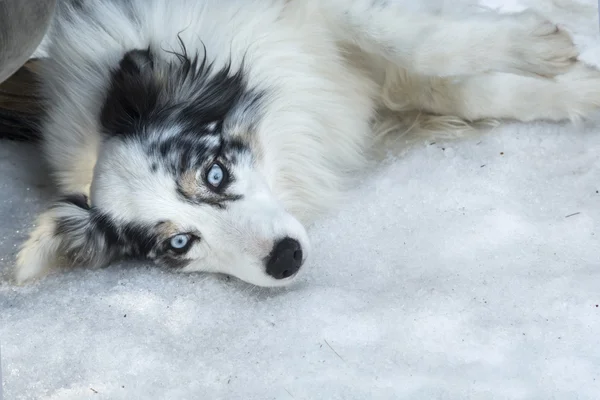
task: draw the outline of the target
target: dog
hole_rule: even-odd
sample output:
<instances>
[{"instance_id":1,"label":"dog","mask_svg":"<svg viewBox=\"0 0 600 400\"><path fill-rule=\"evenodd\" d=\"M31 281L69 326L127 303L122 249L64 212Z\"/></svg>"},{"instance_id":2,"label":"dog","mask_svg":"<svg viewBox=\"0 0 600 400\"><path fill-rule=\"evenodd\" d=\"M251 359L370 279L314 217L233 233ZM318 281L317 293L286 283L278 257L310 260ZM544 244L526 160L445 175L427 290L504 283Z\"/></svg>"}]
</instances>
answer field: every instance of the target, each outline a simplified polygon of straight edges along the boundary
<instances>
[{"instance_id":1,"label":"dog","mask_svg":"<svg viewBox=\"0 0 600 400\"><path fill-rule=\"evenodd\" d=\"M405 0L60 0L47 39L47 55L38 72L44 109L40 124L41 144L61 196L43 213L17 256L15 276L18 283L28 282L63 264L96 267L124 258L150 260L161 266L183 272L202 271L229 274L256 286L281 286L293 281L311 253L306 227L338 202L355 177L369 163L369 152L384 134L400 133L406 123L418 129L459 135L462 128L485 120L581 120L600 109L600 73L580 63L571 35L532 11L503 15L481 11L468 16L449 16Z\"/></svg>"}]
</instances>

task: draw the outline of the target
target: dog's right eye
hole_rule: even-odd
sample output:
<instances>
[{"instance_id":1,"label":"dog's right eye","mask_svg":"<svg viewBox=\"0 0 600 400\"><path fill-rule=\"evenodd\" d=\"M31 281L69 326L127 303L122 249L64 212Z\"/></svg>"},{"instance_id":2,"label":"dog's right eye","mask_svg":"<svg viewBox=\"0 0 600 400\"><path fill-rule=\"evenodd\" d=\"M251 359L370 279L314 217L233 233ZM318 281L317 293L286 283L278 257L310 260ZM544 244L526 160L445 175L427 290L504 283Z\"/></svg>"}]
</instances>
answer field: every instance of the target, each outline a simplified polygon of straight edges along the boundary
<instances>
[{"instance_id":1,"label":"dog's right eye","mask_svg":"<svg viewBox=\"0 0 600 400\"><path fill-rule=\"evenodd\" d=\"M194 236L190 234L179 234L174 236L167 240L167 246L169 250L175 253L179 254L183 254L187 252L190 248L194 241Z\"/></svg>"},{"instance_id":2,"label":"dog's right eye","mask_svg":"<svg viewBox=\"0 0 600 400\"><path fill-rule=\"evenodd\" d=\"M222 188L227 182L228 178L228 172L226 168L218 162L214 162L208 170L206 176L206 181L214 190L218 190Z\"/></svg>"}]
</instances>

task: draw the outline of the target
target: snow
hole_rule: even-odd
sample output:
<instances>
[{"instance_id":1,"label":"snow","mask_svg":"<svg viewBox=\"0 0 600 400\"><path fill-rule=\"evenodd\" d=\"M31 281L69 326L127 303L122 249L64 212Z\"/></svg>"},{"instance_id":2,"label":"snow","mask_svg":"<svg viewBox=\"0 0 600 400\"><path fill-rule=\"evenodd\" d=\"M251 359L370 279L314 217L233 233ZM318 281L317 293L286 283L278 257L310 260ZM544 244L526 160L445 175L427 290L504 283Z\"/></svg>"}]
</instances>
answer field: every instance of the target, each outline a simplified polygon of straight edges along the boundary
<instances>
[{"instance_id":1,"label":"snow","mask_svg":"<svg viewBox=\"0 0 600 400\"><path fill-rule=\"evenodd\" d=\"M40 171L39 152L27 145L0 142L0 340L3 386L5 399L437 399L598 399L600 384L600 122L578 126L538 123L506 124L482 136L464 140L419 143L386 162L350 193L344 206L309 229L315 253L296 284L287 289L260 289L215 275L179 275L144 265L117 265L101 270L76 270L51 276L37 284L16 288L7 281L16 249L25 236L34 218L50 198L48 178ZM597 22L589 15L582 42L597 47L592 30Z\"/></svg>"}]
</instances>

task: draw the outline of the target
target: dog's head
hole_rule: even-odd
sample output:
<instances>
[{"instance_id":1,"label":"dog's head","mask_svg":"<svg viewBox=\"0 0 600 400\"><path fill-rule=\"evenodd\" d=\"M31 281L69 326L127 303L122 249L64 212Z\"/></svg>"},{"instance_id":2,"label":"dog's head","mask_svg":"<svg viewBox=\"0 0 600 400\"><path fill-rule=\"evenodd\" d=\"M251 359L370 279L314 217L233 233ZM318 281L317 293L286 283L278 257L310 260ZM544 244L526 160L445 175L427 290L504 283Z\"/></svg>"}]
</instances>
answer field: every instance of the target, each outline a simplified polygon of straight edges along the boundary
<instances>
[{"instance_id":1,"label":"dog's head","mask_svg":"<svg viewBox=\"0 0 600 400\"><path fill-rule=\"evenodd\" d=\"M255 132L260 122L262 93L248 89L241 69L235 74L228 66L216 72L203 58L191 58L182 53L176 61L159 60L149 51L136 50L126 54L113 74L104 105L99 117L104 139L98 155L89 199L79 195L71 196L55 204L42 218L38 227L19 255L19 281L36 275L58 256L65 256L78 264L101 265L123 256L150 259L159 264L184 271L209 271L229 274L256 285L275 286L287 283L295 276L308 255L308 241L305 229L283 206L272 192L267 177L278 174L276 170L268 170Z\"/></svg>"}]
</instances>

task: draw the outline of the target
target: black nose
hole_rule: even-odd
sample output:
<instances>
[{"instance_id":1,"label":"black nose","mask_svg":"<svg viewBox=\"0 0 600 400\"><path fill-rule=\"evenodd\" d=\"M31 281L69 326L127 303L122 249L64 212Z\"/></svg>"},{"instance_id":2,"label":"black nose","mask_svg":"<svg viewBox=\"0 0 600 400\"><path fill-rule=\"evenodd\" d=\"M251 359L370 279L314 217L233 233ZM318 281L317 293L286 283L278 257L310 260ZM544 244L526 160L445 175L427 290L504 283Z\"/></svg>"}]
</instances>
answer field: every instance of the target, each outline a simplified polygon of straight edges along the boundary
<instances>
[{"instance_id":1,"label":"black nose","mask_svg":"<svg viewBox=\"0 0 600 400\"><path fill-rule=\"evenodd\" d=\"M290 277L296 274L300 268L302 264L303 255L301 245L297 240L287 237L276 243L268 257L266 271L268 274L276 279L282 279Z\"/></svg>"}]
</instances>

